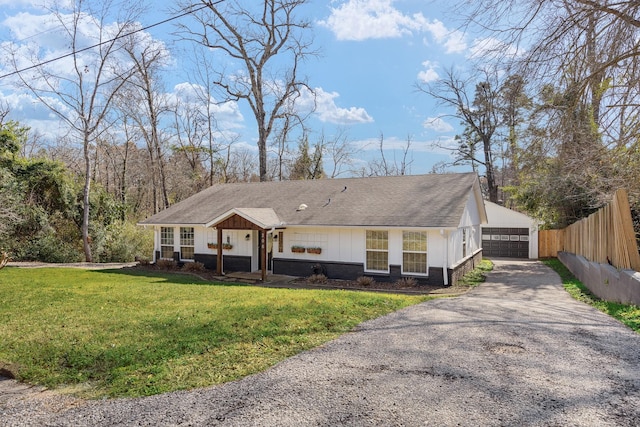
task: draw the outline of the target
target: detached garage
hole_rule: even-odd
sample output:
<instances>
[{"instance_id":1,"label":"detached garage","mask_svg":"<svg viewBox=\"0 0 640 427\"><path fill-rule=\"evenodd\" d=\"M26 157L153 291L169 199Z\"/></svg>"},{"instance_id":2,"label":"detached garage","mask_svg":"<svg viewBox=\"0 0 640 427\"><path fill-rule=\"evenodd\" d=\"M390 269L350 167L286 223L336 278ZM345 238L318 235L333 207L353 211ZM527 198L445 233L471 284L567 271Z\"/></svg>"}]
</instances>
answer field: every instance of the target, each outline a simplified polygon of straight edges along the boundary
<instances>
[{"instance_id":1,"label":"detached garage","mask_svg":"<svg viewBox=\"0 0 640 427\"><path fill-rule=\"evenodd\" d=\"M538 259L538 224L536 220L526 215L485 200L485 207L488 219L488 223L482 226L482 240L483 256L488 258L495 257L499 257L529 259Z\"/></svg>"}]
</instances>

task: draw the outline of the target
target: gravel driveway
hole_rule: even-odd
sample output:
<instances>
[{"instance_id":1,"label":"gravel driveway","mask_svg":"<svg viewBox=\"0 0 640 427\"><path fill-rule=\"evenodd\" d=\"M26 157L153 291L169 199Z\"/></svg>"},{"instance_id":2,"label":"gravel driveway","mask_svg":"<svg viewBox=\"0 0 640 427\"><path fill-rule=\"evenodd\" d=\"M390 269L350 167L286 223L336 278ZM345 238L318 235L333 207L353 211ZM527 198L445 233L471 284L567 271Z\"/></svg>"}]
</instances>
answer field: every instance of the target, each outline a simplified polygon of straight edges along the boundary
<instances>
[{"instance_id":1,"label":"gravel driveway","mask_svg":"<svg viewBox=\"0 0 640 427\"><path fill-rule=\"evenodd\" d=\"M640 336L609 317L569 297L562 288L558 276L541 263L498 261L486 283L461 297L430 301L362 324L356 330L320 347L291 358L263 373L220 386L143 398L86 402L44 391L0 396L0 424L16 425L87 426L117 425L244 426L479 426L636 426L640 425Z\"/></svg>"}]
</instances>

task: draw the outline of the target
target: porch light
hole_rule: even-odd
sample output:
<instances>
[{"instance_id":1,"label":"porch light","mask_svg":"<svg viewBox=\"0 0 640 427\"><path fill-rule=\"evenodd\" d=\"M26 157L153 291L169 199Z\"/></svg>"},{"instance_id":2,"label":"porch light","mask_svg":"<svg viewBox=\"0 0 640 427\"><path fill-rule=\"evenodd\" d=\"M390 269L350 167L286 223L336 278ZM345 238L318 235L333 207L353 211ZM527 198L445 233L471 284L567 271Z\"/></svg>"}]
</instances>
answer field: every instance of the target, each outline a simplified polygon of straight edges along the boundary
<instances>
[{"instance_id":1,"label":"porch light","mask_svg":"<svg viewBox=\"0 0 640 427\"><path fill-rule=\"evenodd\" d=\"M247 241L251 240L250 239L250 234L246 234L245 239Z\"/></svg>"}]
</instances>

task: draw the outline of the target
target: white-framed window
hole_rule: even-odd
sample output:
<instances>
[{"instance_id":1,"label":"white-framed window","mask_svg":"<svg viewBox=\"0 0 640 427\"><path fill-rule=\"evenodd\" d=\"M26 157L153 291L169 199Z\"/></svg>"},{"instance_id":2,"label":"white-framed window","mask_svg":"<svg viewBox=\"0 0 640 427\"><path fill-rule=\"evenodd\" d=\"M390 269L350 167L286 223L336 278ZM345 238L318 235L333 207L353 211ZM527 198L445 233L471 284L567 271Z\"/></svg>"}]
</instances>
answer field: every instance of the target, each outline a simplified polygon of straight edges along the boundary
<instances>
[{"instance_id":1,"label":"white-framed window","mask_svg":"<svg viewBox=\"0 0 640 427\"><path fill-rule=\"evenodd\" d=\"M403 257L402 272L405 273L425 275L428 275L427 256L427 231L403 231Z\"/></svg>"},{"instance_id":2,"label":"white-framed window","mask_svg":"<svg viewBox=\"0 0 640 427\"><path fill-rule=\"evenodd\" d=\"M464 259L467 255L468 239L468 233L466 228L463 228L462 231L462 256Z\"/></svg>"},{"instance_id":3,"label":"white-framed window","mask_svg":"<svg viewBox=\"0 0 640 427\"><path fill-rule=\"evenodd\" d=\"M180 227L180 260L194 260L194 227Z\"/></svg>"},{"instance_id":4,"label":"white-framed window","mask_svg":"<svg viewBox=\"0 0 640 427\"><path fill-rule=\"evenodd\" d=\"M161 227L160 232L160 259L173 259L174 249L174 231L173 227Z\"/></svg>"},{"instance_id":5,"label":"white-framed window","mask_svg":"<svg viewBox=\"0 0 640 427\"><path fill-rule=\"evenodd\" d=\"M365 269L366 271L385 272L389 272L388 259L388 231L384 230L366 230L366 258Z\"/></svg>"}]
</instances>

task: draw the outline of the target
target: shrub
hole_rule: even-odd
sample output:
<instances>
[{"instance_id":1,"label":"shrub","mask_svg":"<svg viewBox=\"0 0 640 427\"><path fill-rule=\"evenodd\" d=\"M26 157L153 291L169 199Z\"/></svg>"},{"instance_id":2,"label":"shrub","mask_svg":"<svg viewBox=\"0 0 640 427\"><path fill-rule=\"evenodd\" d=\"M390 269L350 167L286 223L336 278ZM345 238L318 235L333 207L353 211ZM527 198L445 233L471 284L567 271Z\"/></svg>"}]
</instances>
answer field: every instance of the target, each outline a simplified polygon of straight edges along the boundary
<instances>
[{"instance_id":1,"label":"shrub","mask_svg":"<svg viewBox=\"0 0 640 427\"><path fill-rule=\"evenodd\" d=\"M104 228L96 227L93 228L94 241L93 245L94 257L98 262L130 262L137 258L148 256L153 252L153 234L152 230L146 230L130 222L118 221Z\"/></svg>"},{"instance_id":2,"label":"shrub","mask_svg":"<svg viewBox=\"0 0 640 427\"><path fill-rule=\"evenodd\" d=\"M16 259L21 260L35 260L43 262L57 263L82 262L82 254L77 246L64 241L58 237L53 229L48 228L45 232L39 234L37 238L23 244L16 252Z\"/></svg>"},{"instance_id":3,"label":"shrub","mask_svg":"<svg viewBox=\"0 0 640 427\"><path fill-rule=\"evenodd\" d=\"M405 277L398 279L395 283L396 286L401 287L414 287L418 285L418 280L413 277Z\"/></svg>"},{"instance_id":4,"label":"shrub","mask_svg":"<svg viewBox=\"0 0 640 427\"><path fill-rule=\"evenodd\" d=\"M327 278L324 274L314 274L309 277L308 280L309 283L318 284L322 284L326 283L328 279Z\"/></svg>"},{"instance_id":5,"label":"shrub","mask_svg":"<svg viewBox=\"0 0 640 427\"><path fill-rule=\"evenodd\" d=\"M203 263L197 262L185 262L182 268L183 271L190 272L201 272L206 270L205 266Z\"/></svg>"},{"instance_id":6,"label":"shrub","mask_svg":"<svg viewBox=\"0 0 640 427\"><path fill-rule=\"evenodd\" d=\"M371 277L365 276L361 276L356 279L356 283L358 286L365 287L369 287L375 284L375 280Z\"/></svg>"},{"instance_id":7,"label":"shrub","mask_svg":"<svg viewBox=\"0 0 640 427\"><path fill-rule=\"evenodd\" d=\"M156 266L159 268L167 270L173 270L177 269L177 262L174 260L165 259L161 259L156 261Z\"/></svg>"},{"instance_id":8,"label":"shrub","mask_svg":"<svg viewBox=\"0 0 640 427\"><path fill-rule=\"evenodd\" d=\"M148 266L151 264L151 260L149 258L143 257L136 257L135 261L137 261L138 262L140 266Z\"/></svg>"}]
</instances>

